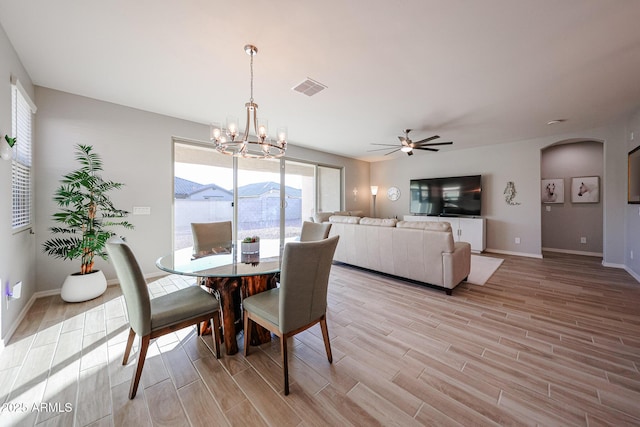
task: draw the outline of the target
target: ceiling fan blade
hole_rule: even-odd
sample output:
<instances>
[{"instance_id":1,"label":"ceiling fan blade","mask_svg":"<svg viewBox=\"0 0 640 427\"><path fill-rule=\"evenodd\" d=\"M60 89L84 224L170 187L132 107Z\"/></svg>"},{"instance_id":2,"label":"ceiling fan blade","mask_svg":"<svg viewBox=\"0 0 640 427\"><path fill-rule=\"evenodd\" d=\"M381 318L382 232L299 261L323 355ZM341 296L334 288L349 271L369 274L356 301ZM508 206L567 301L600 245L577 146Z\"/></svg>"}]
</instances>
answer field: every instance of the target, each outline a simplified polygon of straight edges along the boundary
<instances>
[{"instance_id":1,"label":"ceiling fan blade","mask_svg":"<svg viewBox=\"0 0 640 427\"><path fill-rule=\"evenodd\" d=\"M441 142L439 143L424 143L422 144L414 143L414 145L419 146L425 147L426 146L438 146L447 145L451 145L454 143L452 142Z\"/></svg>"},{"instance_id":2,"label":"ceiling fan blade","mask_svg":"<svg viewBox=\"0 0 640 427\"><path fill-rule=\"evenodd\" d=\"M399 145L397 144L385 144L371 143L371 145L386 146L392 147L396 147Z\"/></svg>"},{"instance_id":3,"label":"ceiling fan blade","mask_svg":"<svg viewBox=\"0 0 640 427\"><path fill-rule=\"evenodd\" d=\"M427 138L413 143L416 144L421 144L436 139L441 137L438 135L434 135L434 136Z\"/></svg>"},{"instance_id":4,"label":"ceiling fan blade","mask_svg":"<svg viewBox=\"0 0 640 427\"><path fill-rule=\"evenodd\" d=\"M390 148L379 148L381 149L377 149L367 150L367 152L382 151L386 151L392 149ZM400 149L400 147L396 148L399 149ZM395 147L397 147L396 145Z\"/></svg>"},{"instance_id":5,"label":"ceiling fan blade","mask_svg":"<svg viewBox=\"0 0 640 427\"><path fill-rule=\"evenodd\" d=\"M437 149L424 147L414 147L414 149L430 151L436 152L440 150Z\"/></svg>"},{"instance_id":6,"label":"ceiling fan blade","mask_svg":"<svg viewBox=\"0 0 640 427\"><path fill-rule=\"evenodd\" d=\"M398 138L403 145L405 145L411 142L410 141L408 138L402 136L398 136Z\"/></svg>"},{"instance_id":7,"label":"ceiling fan blade","mask_svg":"<svg viewBox=\"0 0 640 427\"><path fill-rule=\"evenodd\" d=\"M393 150L388 153L385 154L385 156L396 152L400 150L400 148L396 148L398 149Z\"/></svg>"}]
</instances>

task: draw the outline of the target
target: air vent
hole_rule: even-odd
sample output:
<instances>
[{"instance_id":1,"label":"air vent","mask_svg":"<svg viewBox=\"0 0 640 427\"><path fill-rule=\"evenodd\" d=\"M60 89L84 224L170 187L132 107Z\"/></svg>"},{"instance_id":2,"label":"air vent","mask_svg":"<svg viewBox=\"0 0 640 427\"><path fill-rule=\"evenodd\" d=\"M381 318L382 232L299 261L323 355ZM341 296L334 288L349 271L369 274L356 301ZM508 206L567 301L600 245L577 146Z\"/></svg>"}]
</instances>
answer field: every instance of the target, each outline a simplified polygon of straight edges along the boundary
<instances>
[{"instance_id":1,"label":"air vent","mask_svg":"<svg viewBox=\"0 0 640 427\"><path fill-rule=\"evenodd\" d=\"M308 78L293 88L293 90L304 94L308 96L312 96L328 87L320 83L309 78Z\"/></svg>"}]
</instances>

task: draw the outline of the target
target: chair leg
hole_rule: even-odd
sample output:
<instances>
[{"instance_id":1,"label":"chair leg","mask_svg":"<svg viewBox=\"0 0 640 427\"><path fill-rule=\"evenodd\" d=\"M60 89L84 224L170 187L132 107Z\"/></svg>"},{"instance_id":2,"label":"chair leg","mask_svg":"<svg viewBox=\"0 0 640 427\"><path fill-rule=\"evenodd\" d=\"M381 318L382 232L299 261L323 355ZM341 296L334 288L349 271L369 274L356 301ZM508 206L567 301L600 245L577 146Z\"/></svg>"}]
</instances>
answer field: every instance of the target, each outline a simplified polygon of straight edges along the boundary
<instances>
[{"instance_id":1,"label":"chair leg","mask_svg":"<svg viewBox=\"0 0 640 427\"><path fill-rule=\"evenodd\" d=\"M130 328L128 339L125 349L124 354L122 365L126 365L128 363L128 359L131 351L134 339L136 334L132 328Z\"/></svg>"},{"instance_id":2,"label":"chair leg","mask_svg":"<svg viewBox=\"0 0 640 427\"><path fill-rule=\"evenodd\" d=\"M150 335L146 335L141 338L141 342L139 354L138 361L131 384L129 395L129 399L133 399L136 395L138 387L145 361L146 355L150 342Z\"/></svg>"},{"instance_id":3,"label":"chair leg","mask_svg":"<svg viewBox=\"0 0 640 427\"><path fill-rule=\"evenodd\" d=\"M329 363L332 363L332 355L329 336L328 331L326 320L326 316L323 316L320 320L320 324L322 332L325 347Z\"/></svg>"},{"instance_id":4,"label":"chair leg","mask_svg":"<svg viewBox=\"0 0 640 427\"><path fill-rule=\"evenodd\" d=\"M289 395L289 386L288 367L288 363L287 340L287 336L285 335L280 336L281 343L282 361L283 365L284 381L284 395Z\"/></svg>"},{"instance_id":5,"label":"chair leg","mask_svg":"<svg viewBox=\"0 0 640 427\"><path fill-rule=\"evenodd\" d=\"M251 333L251 326L253 322L249 319L248 313L245 309L244 314L244 327L243 325L244 333L244 356L248 356L249 352Z\"/></svg>"},{"instance_id":6,"label":"chair leg","mask_svg":"<svg viewBox=\"0 0 640 427\"><path fill-rule=\"evenodd\" d=\"M221 339L220 332L220 312L216 311L213 316L212 321L212 336L216 357L218 360L220 357L220 343Z\"/></svg>"}]
</instances>

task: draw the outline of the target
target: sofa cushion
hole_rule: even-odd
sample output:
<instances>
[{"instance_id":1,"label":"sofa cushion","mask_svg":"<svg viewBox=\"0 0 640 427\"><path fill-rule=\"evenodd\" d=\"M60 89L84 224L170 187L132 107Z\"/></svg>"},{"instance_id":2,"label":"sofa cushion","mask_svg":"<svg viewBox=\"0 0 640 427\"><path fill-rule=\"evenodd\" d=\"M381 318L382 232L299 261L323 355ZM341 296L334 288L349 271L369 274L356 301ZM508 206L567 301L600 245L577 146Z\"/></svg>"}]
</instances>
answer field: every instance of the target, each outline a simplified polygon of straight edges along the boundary
<instances>
[{"instance_id":1,"label":"sofa cushion","mask_svg":"<svg viewBox=\"0 0 640 427\"><path fill-rule=\"evenodd\" d=\"M364 211L359 210L357 211L335 211L334 210L333 215L348 216L357 216L361 217L363 212Z\"/></svg>"},{"instance_id":2,"label":"sofa cushion","mask_svg":"<svg viewBox=\"0 0 640 427\"><path fill-rule=\"evenodd\" d=\"M451 231L451 226L449 222L425 221L399 221L396 225L397 228L407 228L447 232Z\"/></svg>"},{"instance_id":3,"label":"sofa cushion","mask_svg":"<svg viewBox=\"0 0 640 427\"><path fill-rule=\"evenodd\" d=\"M329 221L329 218L333 215L345 216L349 216L362 217L363 211L358 210L356 211L345 211L323 212L317 212L312 218L313 222L317 222L320 223Z\"/></svg>"},{"instance_id":4,"label":"sofa cushion","mask_svg":"<svg viewBox=\"0 0 640 427\"><path fill-rule=\"evenodd\" d=\"M387 227L395 227L398 221L394 218L375 218L365 217L361 218L359 224L364 225L378 226Z\"/></svg>"},{"instance_id":5,"label":"sofa cushion","mask_svg":"<svg viewBox=\"0 0 640 427\"><path fill-rule=\"evenodd\" d=\"M332 215L335 213L331 212L318 212L316 213L315 213L313 218L314 222L318 223L327 222Z\"/></svg>"},{"instance_id":6,"label":"sofa cushion","mask_svg":"<svg viewBox=\"0 0 640 427\"><path fill-rule=\"evenodd\" d=\"M343 223L354 224L358 224L361 218L356 216L334 215L333 215L329 217L329 222L334 223Z\"/></svg>"}]
</instances>

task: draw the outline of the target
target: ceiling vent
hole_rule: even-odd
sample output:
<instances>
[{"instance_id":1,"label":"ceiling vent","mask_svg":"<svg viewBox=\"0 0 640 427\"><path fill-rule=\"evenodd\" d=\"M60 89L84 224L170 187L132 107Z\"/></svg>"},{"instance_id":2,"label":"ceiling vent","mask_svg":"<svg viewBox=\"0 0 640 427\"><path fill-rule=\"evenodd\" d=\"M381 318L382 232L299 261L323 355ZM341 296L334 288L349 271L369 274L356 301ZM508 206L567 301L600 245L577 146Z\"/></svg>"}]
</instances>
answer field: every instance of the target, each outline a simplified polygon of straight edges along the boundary
<instances>
[{"instance_id":1,"label":"ceiling vent","mask_svg":"<svg viewBox=\"0 0 640 427\"><path fill-rule=\"evenodd\" d=\"M294 91L299 92L308 96L312 96L328 87L320 83L309 78L308 78L293 88Z\"/></svg>"}]
</instances>

